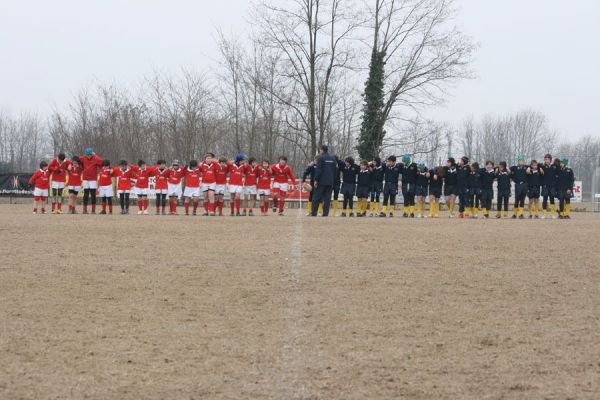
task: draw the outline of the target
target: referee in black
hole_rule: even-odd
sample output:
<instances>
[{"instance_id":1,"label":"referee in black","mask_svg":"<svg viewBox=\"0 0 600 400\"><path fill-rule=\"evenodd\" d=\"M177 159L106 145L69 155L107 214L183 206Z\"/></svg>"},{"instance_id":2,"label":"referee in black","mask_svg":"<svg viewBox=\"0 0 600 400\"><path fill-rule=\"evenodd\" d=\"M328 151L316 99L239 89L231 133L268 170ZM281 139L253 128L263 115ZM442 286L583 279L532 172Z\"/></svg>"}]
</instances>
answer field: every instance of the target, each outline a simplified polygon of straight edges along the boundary
<instances>
[{"instance_id":1,"label":"referee in black","mask_svg":"<svg viewBox=\"0 0 600 400\"><path fill-rule=\"evenodd\" d=\"M314 183L314 191L312 198L312 215L313 217L317 216L319 203L323 200L323 217L327 217L329 214L332 191L334 182L334 178L336 171L336 163L334 159L328 152L328 146L322 145L320 149L320 155L316 164Z\"/></svg>"}]
</instances>

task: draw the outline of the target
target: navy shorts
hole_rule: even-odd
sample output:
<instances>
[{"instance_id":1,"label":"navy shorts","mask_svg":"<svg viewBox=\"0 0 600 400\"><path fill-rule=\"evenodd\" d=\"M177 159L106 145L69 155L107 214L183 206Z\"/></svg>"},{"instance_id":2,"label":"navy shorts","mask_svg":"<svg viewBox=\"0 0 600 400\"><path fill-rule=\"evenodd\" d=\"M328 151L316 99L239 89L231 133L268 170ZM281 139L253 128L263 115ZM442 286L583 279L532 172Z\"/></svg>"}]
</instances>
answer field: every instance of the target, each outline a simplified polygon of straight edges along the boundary
<instances>
[{"instance_id":1,"label":"navy shorts","mask_svg":"<svg viewBox=\"0 0 600 400\"><path fill-rule=\"evenodd\" d=\"M384 186L384 192L383 190L384 195L396 195L398 191L398 184L396 183L386 183Z\"/></svg>"},{"instance_id":2,"label":"navy shorts","mask_svg":"<svg viewBox=\"0 0 600 400\"><path fill-rule=\"evenodd\" d=\"M426 186L416 186L416 190L415 192L416 196L427 196L428 194L428 187Z\"/></svg>"},{"instance_id":3,"label":"navy shorts","mask_svg":"<svg viewBox=\"0 0 600 400\"><path fill-rule=\"evenodd\" d=\"M542 196L547 197L552 197L552 198L556 197L557 193L556 192L556 187L546 185L542 187Z\"/></svg>"},{"instance_id":4,"label":"navy shorts","mask_svg":"<svg viewBox=\"0 0 600 400\"><path fill-rule=\"evenodd\" d=\"M540 196L541 190L540 186L532 186L528 188L528 197L531 198L539 198Z\"/></svg>"},{"instance_id":5,"label":"navy shorts","mask_svg":"<svg viewBox=\"0 0 600 400\"><path fill-rule=\"evenodd\" d=\"M442 188L440 187L429 187L429 194L434 197L439 199L442 195Z\"/></svg>"},{"instance_id":6,"label":"navy shorts","mask_svg":"<svg viewBox=\"0 0 600 400\"><path fill-rule=\"evenodd\" d=\"M482 189L481 194L481 196L482 200L486 201L492 200L493 196L493 189L489 188L485 189Z\"/></svg>"},{"instance_id":7,"label":"navy shorts","mask_svg":"<svg viewBox=\"0 0 600 400\"><path fill-rule=\"evenodd\" d=\"M368 190L371 189L367 186L357 186L356 193L357 198L368 198L369 196L370 191Z\"/></svg>"},{"instance_id":8,"label":"navy shorts","mask_svg":"<svg viewBox=\"0 0 600 400\"><path fill-rule=\"evenodd\" d=\"M515 196L517 197L526 196L528 192L528 187L527 183L522 183L518 184L515 184Z\"/></svg>"},{"instance_id":9,"label":"navy shorts","mask_svg":"<svg viewBox=\"0 0 600 400\"><path fill-rule=\"evenodd\" d=\"M416 183L404 183L403 181L402 186L402 192L404 196L409 195L415 195L416 191Z\"/></svg>"},{"instance_id":10,"label":"navy shorts","mask_svg":"<svg viewBox=\"0 0 600 400\"><path fill-rule=\"evenodd\" d=\"M342 195L347 196L354 196L356 189L356 185L352 183L342 183L341 190Z\"/></svg>"},{"instance_id":11,"label":"navy shorts","mask_svg":"<svg viewBox=\"0 0 600 400\"><path fill-rule=\"evenodd\" d=\"M458 194L457 189L455 185L445 185L444 188L444 196L456 195Z\"/></svg>"},{"instance_id":12,"label":"navy shorts","mask_svg":"<svg viewBox=\"0 0 600 400\"><path fill-rule=\"evenodd\" d=\"M382 193L383 189L383 182L372 182L369 189L371 193L375 194L379 194Z\"/></svg>"}]
</instances>

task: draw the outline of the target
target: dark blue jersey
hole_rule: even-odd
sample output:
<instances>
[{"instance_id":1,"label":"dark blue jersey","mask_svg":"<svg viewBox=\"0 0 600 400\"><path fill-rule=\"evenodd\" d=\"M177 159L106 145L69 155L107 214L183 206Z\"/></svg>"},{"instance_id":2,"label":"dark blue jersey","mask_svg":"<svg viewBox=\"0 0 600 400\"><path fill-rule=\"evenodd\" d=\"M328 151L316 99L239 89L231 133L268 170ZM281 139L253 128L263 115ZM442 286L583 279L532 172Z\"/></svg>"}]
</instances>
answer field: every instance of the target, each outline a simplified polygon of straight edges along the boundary
<instances>
[{"instance_id":1,"label":"dark blue jersey","mask_svg":"<svg viewBox=\"0 0 600 400\"><path fill-rule=\"evenodd\" d=\"M540 166L540 168L543 172L543 185L550 187L556 187L557 183L558 173L558 168L553 164L547 165L543 164L545 165Z\"/></svg>"},{"instance_id":2,"label":"dark blue jersey","mask_svg":"<svg viewBox=\"0 0 600 400\"><path fill-rule=\"evenodd\" d=\"M386 165L383 166L384 178L386 184L398 184L399 178L401 172L401 168L400 164L395 164L391 167L386 164Z\"/></svg>"},{"instance_id":3,"label":"dark blue jersey","mask_svg":"<svg viewBox=\"0 0 600 400\"><path fill-rule=\"evenodd\" d=\"M527 180L529 188L530 187L541 186L543 182L543 177L541 174L540 170L535 169L537 170L530 169L530 171L527 175Z\"/></svg>"},{"instance_id":4,"label":"dark blue jersey","mask_svg":"<svg viewBox=\"0 0 600 400\"><path fill-rule=\"evenodd\" d=\"M429 183L429 178L426 176L429 174L427 170L423 171L421 171L417 172L416 183L417 186L424 187L428 187Z\"/></svg>"},{"instance_id":5,"label":"dark blue jersey","mask_svg":"<svg viewBox=\"0 0 600 400\"><path fill-rule=\"evenodd\" d=\"M435 171L436 170L432 169L429 172L430 176L428 180L430 190L431 189L441 189L443 184L443 179L441 176L437 176Z\"/></svg>"},{"instance_id":6,"label":"dark blue jersey","mask_svg":"<svg viewBox=\"0 0 600 400\"><path fill-rule=\"evenodd\" d=\"M456 186L458 181L458 172L456 167L451 168L445 165L444 170L445 171L444 178L444 182L446 186Z\"/></svg>"},{"instance_id":7,"label":"dark blue jersey","mask_svg":"<svg viewBox=\"0 0 600 400\"><path fill-rule=\"evenodd\" d=\"M360 186L369 187L371 180L370 173L371 172L367 169L363 170L359 170L357 176L357 185Z\"/></svg>"},{"instance_id":8,"label":"dark blue jersey","mask_svg":"<svg viewBox=\"0 0 600 400\"><path fill-rule=\"evenodd\" d=\"M482 187L481 177L481 173L479 169L475 171L470 171L468 181L468 187L472 189L481 189Z\"/></svg>"},{"instance_id":9,"label":"dark blue jersey","mask_svg":"<svg viewBox=\"0 0 600 400\"><path fill-rule=\"evenodd\" d=\"M526 166L520 166L516 165L518 166L512 166L510 167L511 175L512 180L517 184L521 184L527 182L527 176L526 172L528 167Z\"/></svg>"},{"instance_id":10,"label":"dark blue jersey","mask_svg":"<svg viewBox=\"0 0 600 400\"><path fill-rule=\"evenodd\" d=\"M382 165L378 165L380 166L375 166L371 168L370 173L371 171L370 175L371 183L383 183L384 177L384 171Z\"/></svg>"},{"instance_id":11,"label":"dark blue jersey","mask_svg":"<svg viewBox=\"0 0 600 400\"><path fill-rule=\"evenodd\" d=\"M309 166L308 165L303 174L302 181L309 179L312 182L314 182L315 176L315 170L316 168L314 164Z\"/></svg>"},{"instance_id":12,"label":"dark blue jersey","mask_svg":"<svg viewBox=\"0 0 600 400\"><path fill-rule=\"evenodd\" d=\"M349 183L356 184L356 180L359 168L356 164L352 164L350 165L344 165L344 167L342 170L342 179L343 183Z\"/></svg>"},{"instance_id":13,"label":"dark blue jersey","mask_svg":"<svg viewBox=\"0 0 600 400\"><path fill-rule=\"evenodd\" d=\"M484 168L480 169L482 189L487 190L492 190L494 181L496 178L496 174L494 170L495 169L488 170Z\"/></svg>"},{"instance_id":14,"label":"dark blue jersey","mask_svg":"<svg viewBox=\"0 0 600 400\"><path fill-rule=\"evenodd\" d=\"M417 177L417 172L418 168L416 163L412 163L407 165L402 163L400 165L400 169L402 176L402 180L403 184L410 183L416 183Z\"/></svg>"},{"instance_id":15,"label":"dark blue jersey","mask_svg":"<svg viewBox=\"0 0 600 400\"><path fill-rule=\"evenodd\" d=\"M497 184L498 190L510 190L511 188L511 180L510 175L508 171L505 171L501 172L498 170L496 175L497 179Z\"/></svg>"},{"instance_id":16,"label":"dark blue jersey","mask_svg":"<svg viewBox=\"0 0 600 400\"><path fill-rule=\"evenodd\" d=\"M557 186L560 191L573 190L574 186L574 180L575 180L573 171L570 167L566 166L559 170L557 182Z\"/></svg>"},{"instance_id":17,"label":"dark blue jersey","mask_svg":"<svg viewBox=\"0 0 600 400\"><path fill-rule=\"evenodd\" d=\"M457 186L460 188L467 188L469 180L470 168L467 164L462 166L457 167Z\"/></svg>"}]
</instances>

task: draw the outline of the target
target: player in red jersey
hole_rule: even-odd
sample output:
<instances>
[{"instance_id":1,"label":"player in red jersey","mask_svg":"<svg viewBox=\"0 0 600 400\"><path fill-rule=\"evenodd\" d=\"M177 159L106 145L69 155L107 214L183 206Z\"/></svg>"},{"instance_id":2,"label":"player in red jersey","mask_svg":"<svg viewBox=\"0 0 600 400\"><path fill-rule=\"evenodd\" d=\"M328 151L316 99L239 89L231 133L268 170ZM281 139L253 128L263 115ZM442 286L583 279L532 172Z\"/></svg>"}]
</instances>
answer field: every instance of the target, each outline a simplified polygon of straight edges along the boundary
<instances>
[{"instance_id":1,"label":"player in red jersey","mask_svg":"<svg viewBox=\"0 0 600 400\"><path fill-rule=\"evenodd\" d=\"M92 148L90 147L85 149L85 155L80 157L80 162L83 169L82 176L82 185L84 190L83 203L83 213L87 215L87 206L91 198L91 205L93 215L96 209L96 192L98 187L97 182L98 169L102 167L102 158L95 154Z\"/></svg>"},{"instance_id":2,"label":"player in red jersey","mask_svg":"<svg viewBox=\"0 0 600 400\"><path fill-rule=\"evenodd\" d=\"M269 200L271 185L271 180L273 175L271 169L269 160L263 160L261 165L256 167L256 174L258 179L257 184L257 192L260 199L260 207L261 213L264 217L268 214L269 204Z\"/></svg>"},{"instance_id":3,"label":"player in red jersey","mask_svg":"<svg viewBox=\"0 0 600 400\"><path fill-rule=\"evenodd\" d=\"M175 160L172 163L172 164L168 178L168 183L167 194L169 198L170 212L171 215L177 215L177 206L178 198L182 196L182 180L185 175L185 171L183 169L179 164L179 161ZM198 192L199 195L199 189Z\"/></svg>"},{"instance_id":4,"label":"player in red jersey","mask_svg":"<svg viewBox=\"0 0 600 400\"><path fill-rule=\"evenodd\" d=\"M39 163L39 169L35 172L29 180L29 185L35 184L33 193L34 197L34 204L33 213L37 214L38 209L40 209L42 214L45 214L44 204L48 196L49 183L50 179L50 172L48 168L48 164L45 160Z\"/></svg>"},{"instance_id":5,"label":"player in red jersey","mask_svg":"<svg viewBox=\"0 0 600 400\"><path fill-rule=\"evenodd\" d=\"M243 195L244 176L246 168L244 160L244 155L241 153L237 153L234 162L227 162L225 166L226 169L229 173L229 183L228 187L230 194L230 200L231 216L241 216L240 210L241 204L241 198ZM246 216L246 210L244 210L243 216Z\"/></svg>"},{"instance_id":6,"label":"player in red jersey","mask_svg":"<svg viewBox=\"0 0 600 400\"><path fill-rule=\"evenodd\" d=\"M71 163L68 168L68 186L69 196L68 205L70 214L75 214L76 212L77 196L81 189L82 181L82 174L83 170L81 166L80 160L78 156L74 156L71 161Z\"/></svg>"},{"instance_id":7,"label":"player in red jersey","mask_svg":"<svg viewBox=\"0 0 600 400\"><path fill-rule=\"evenodd\" d=\"M227 158L220 158L218 163L218 167L215 173L215 201L219 216L223 216L224 198L227 183L228 163ZM205 206L206 209L206 203Z\"/></svg>"},{"instance_id":8,"label":"player in red jersey","mask_svg":"<svg viewBox=\"0 0 600 400\"><path fill-rule=\"evenodd\" d=\"M184 203L185 215L189 215L189 210L190 200L193 204L193 215L196 215L199 203L200 191L200 178L202 171L198 164L197 160L191 160L188 165L182 170L185 177L185 189L183 194L184 198Z\"/></svg>"},{"instance_id":9,"label":"player in red jersey","mask_svg":"<svg viewBox=\"0 0 600 400\"><path fill-rule=\"evenodd\" d=\"M52 181L51 185L52 193L52 213L60 214L62 213L63 191L66 185L67 175L68 168L71 162L67 160L64 153L60 153L49 164L48 168L51 173Z\"/></svg>"},{"instance_id":10,"label":"player in red jersey","mask_svg":"<svg viewBox=\"0 0 600 400\"><path fill-rule=\"evenodd\" d=\"M245 215L247 209L249 210L248 215L253 217L253 209L256 203L257 188L256 159L252 157L250 157L247 164L245 165L245 169L244 173L245 177L244 182L244 204L243 215Z\"/></svg>"},{"instance_id":11,"label":"player in red jersey","mask_svg":"<svg viewBox=\"0 0 600 400\"><path fill-rule=\"evenodd\" d=\"M221 169L213 153L207 153L203 161L200 166L202 171L202 180L201 191L204 195L204 202L205 216L209 215L214 216L215 214L215 194L217 186L216 181L216 174ZM224 193L224 184L221 191Z\"/></svg>"},{"instance_id":12,"label":"player in red jersey","mask_svg":"<svg viewBox=\"0 0 600 400\"><path fill-rule=\"evenodd\" d=\"M166 215L166 201L168 189L168 179L171 170L166 168L166 160L158 160L156 167L153 168L153 173L155 177L156 205L156 215Z\"/></svg>"},{"instance_id":13,"label":"player in red jersey","mask_svg":"<svg viewBox=\"0 0 600 400\"><path fill-rule=\"evenodd\" d=\"M108 213L106 209L108 203L108 209L109 214L112 214L113 208L113 202L112 202L114 194L113 187L113 179L116 175L115 171L110 162L110 160L103 160L103 165L100 171L98 181L99 191L99 195L101 199L102 211L100 213L104 215Z\"/></svg>"},{"instance_id":14,"label":"player in red jersey","mask_svg":"<svg viewBox=\"0 0 600 400\"><path fill-rule=\"evenodd\" d=\"M121 160L119 168L115 170L115 174L117 178L117 191L119 195L121 214L129 214L130 195L132 187L132 180L135 176L133 169L129 165L129 163L125 160Z\"/></svg>"},{"instance_id":15,"label":"player in red jersey","mask_svg":"<svg viewBox=\"0 0 600 400\"><path fill-rule=\"evenodd\" d=\"M135 184L134 191L137 197L138 211L138 215L148 215L148 210L149 202L148 198L149 192L149 178L154 175L152 169L147 167L145 160L139 160L137 166L131 166L134 172Z\"/></svg>"},{"instance_id":16,"label":"player in red jersey","mask_svg":"<svg viewBox=\"0 0 600 400\"><path fill-rule=\"evenodd\" d=\"M296 179L291 169L287 163L287 157L282 155L279 159L279 163L271 166L271 169L274 177L273 188L273 212L275 212L278 206L280 216L283 216L286 195L289 190L289 180L294 186L296 183Z\"/></svg>"}]
</instances>

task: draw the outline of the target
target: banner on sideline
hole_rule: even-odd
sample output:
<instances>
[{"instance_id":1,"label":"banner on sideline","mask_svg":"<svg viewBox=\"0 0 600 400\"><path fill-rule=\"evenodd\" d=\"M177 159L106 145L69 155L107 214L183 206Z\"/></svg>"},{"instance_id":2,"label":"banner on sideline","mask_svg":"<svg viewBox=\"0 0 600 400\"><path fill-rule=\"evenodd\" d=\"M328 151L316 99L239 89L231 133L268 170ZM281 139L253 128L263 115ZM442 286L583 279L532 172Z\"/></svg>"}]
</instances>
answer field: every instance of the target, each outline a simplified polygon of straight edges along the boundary
<instances>
[{"instance_id":1,"label":"banner on sideline","mask_svg":"<svg viewBox=\"0 0 600 400\"><path fill-rule=\"evenodd\" d=\"M573 197L572 201L576 203L581 203L583 200L583 198L582 181L575 181L574 184Z\"/></svg>"},{"instance_id":2,"label":"banner on sideline","mask_svg":"<svg viewBox=\"0 0 600 400\"><path fill-rule=\"evenodd\" d=\"M0 195L13 196L23 196L32 194L32 190L30 190L28 182L32 175L33 174L2 174L0 177Z\"/></svg>"}]
</instances>

